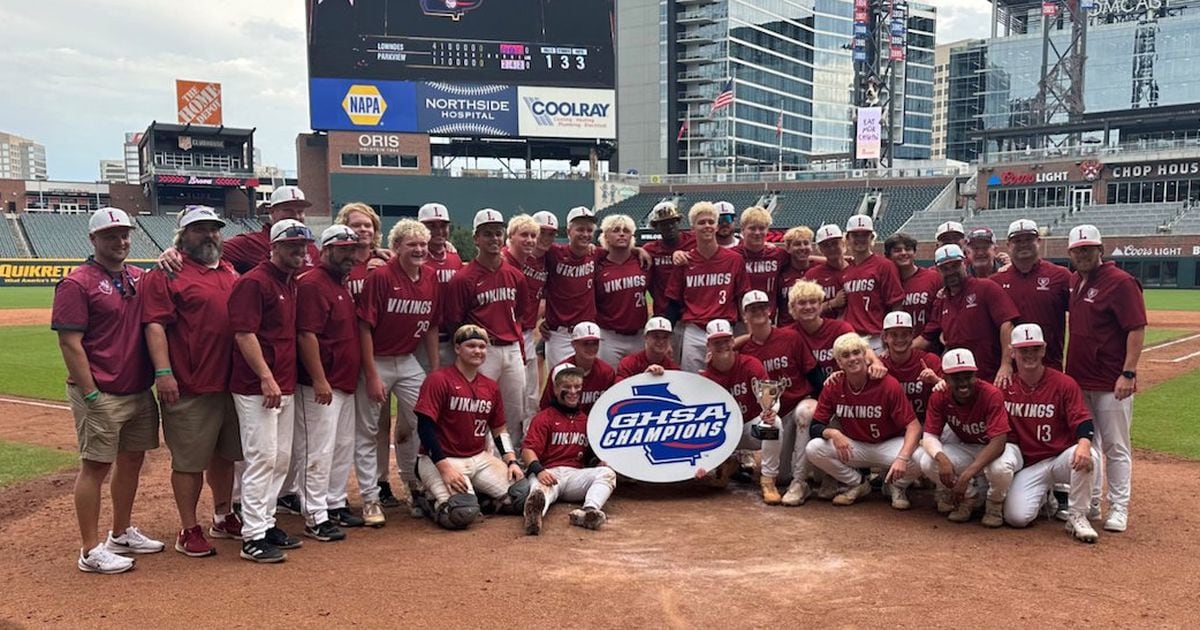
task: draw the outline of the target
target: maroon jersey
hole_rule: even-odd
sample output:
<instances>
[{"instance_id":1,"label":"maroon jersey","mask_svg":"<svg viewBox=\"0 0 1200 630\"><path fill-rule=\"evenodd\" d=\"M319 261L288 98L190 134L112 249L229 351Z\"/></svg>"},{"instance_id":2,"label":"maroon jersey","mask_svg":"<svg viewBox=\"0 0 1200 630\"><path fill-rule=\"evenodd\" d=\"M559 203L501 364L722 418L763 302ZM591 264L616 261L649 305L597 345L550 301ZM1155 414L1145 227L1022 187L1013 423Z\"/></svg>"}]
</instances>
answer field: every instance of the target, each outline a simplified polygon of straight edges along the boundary
<instances>
[{"instance_id":1,"label":"maroon jersey","mask_svg":"<svg viewBox=\"0 0 1200 630\"><path fill-rule=\"evenodd\" d=\"M946 349L961 347L972 349L978 368L978 378L991 382L1000 366L1001 354L1000 327L1004 322L1012 322L1020 315L1012 301L1000 286L989 280L968 277L963 280L959 294L951 296L944 293L935 303L933 316L925 330L925 336L935 341L940 331Z\"/></svg>"},{"instance_id":2,"label":"maroon jersey","mask_svg":"<svg viewBox=\"0 0 1200 630\"><path fill-rule=\"evenodd\" d=\"M367 267L368 261L355 264L347 275L345 282L347 289L357 304L361 298L362 293L364 289L367 276L369 272Z\"/></svg>"},{"instance_id":3,"label":"maroon jersey","mask_svg":"<svg viewBox=\"0 0 1200 630\"><path fill-rule=\"evenodd\" d=\"M237 272L244 274L269 259L271 250L270 239L270 225L264 225L263 229L257 232L248 232L239 234L224 241L222 248L222 259L231 264ZM319 250L315 244L310 242L307 247L303 268L310 268L316 265L320 261Z\"/></svg>"},{"instance_id":4,"label":"maroon jersey","mask_svg":"<svg viewBox=\"0 0 1200 630\"><path fill-rule=\"evenodd\" d=\"M579 407L584 414L588 413L602 394L617 381L614 369L608 363L596 358L590 371L584 374ZM544 409L550 406L554 396L554 390L551 369L542 392L539 408ZM575 355L573 354L559 363L574 363Z\"/></svg>"},{"instance_id":5,"label":"maroon jersey","mask_svg":"<svg viewBox=\"0 0 1200 630\"><path fill-rule=\"evenodd\" d=\"M860 335L875 336L881 334L883 319L893 306L902 303L904 296L897 269L894 264L877 254L872 253L864 260L845 269L842 274L842 285L847 299L843 317Z\"/></svg>"},{"instance_id":6,"label":"maroon jersey","mask_svg":"<svg viewBox=\"0 0 1200 630\"><path fill-rule=\"evenodd\" d=\"M552 330L560 327L573 328L576 324L586 321L596 322L596 300L594 282L597 258L606 254L598 248L595 253L576 256L567 245L556 245L551 247L544 256L547 278L543 289L545 298L545 318L547 326Z\"/></svg>"},{"instance_id":7,"label":"maroon jersey","mask_svg":"<svg viewBox=\"0 0 1200 630\"><path fill-rule=\"evenodd\" d=\"M1078 272L1072 275L1070 302L1070 330L1071 340L1067 352L1067 374L1074 378L1083 389L1091 391L1112 391L1124 367L1126 344L1129 332L1145 326L1147 321L1141 285L1137 280L1108 261L1096 269L1085 281Z\"/></svg>"},{"instance_id":8,"label":"maroon jersey","mask_svg":"<svg viewBox=\"0 0 1200 630\"><path fill-rule=\"evenodd\" d=\"M440 295L445 296L452 278L464 265L459 253L443 250L441 257L435 256L431 250L424 265L428 268L434 270ZM441 315L443 320L439 323L442 334L448 336L461 322L448 320L448 311L443 307Z\"/></svg>"},{"instance_id":9,"label":"maroon jersey","mask_svg":"<svg viewBox=\"0 0 1200 630\"><path fill-rule=\"evenodd\" d=\"M883 379L876 380L868 379L861 392L856 393L851 390L848 378L841 378L837 383L824 387L820 394L813 421L828 424L836 418L840 425L840 431L852 440L875 444L903 435L908 425L916 420L912 407L908 404L903 391L896 379L886 374Z\"/></svg>"},{"instance_id":10,"label":"maroon jersey","mask_svg":"<svg viewBox=\"0 0 1200 630\"><path fill-rule=\"evenodd\" d=\"M361 364L361 350L358 333L358 320L355 314L355 304L350 292L340 280L334 277L326 266L321 265L297 278L297 308L296 321L297 331L316 334L318 342L320 360L326 379L332 388L347 393L356 392ZM298 382L308 386L313 385L312 377L305 368L302 361L298 364Z\"/></svg>"},{"instance_id":11,"label":"maroon jersey","mask_svg":"<svg viewBox=\"0 0 1200 630\"><path fill-rule=\"evenodd\" d=\"M1021 450L1026 466L1056 456L1077 443L1076 432L1079 426L1092 418L1083 400L1082 392L1078 384L1068 376L1051 368L1046 368L1043 377L1035 386L1030 387L1015 374L1003 392L1012 432L1009 441L1017 444Z\"/></svg>"},{"instance_id":12,"label":"maroon jersey","mask_svg":"<svg viewBox=\"0 0 1200 630\"><path fill-rule=\"evenodd\" d=\"M972 400L965 404L960 404L955 401L949 389L934 392L930 399L928 413L924 423L924 431L931 435L941 437L944 426L949 425L953 431L964 444L987 444L990 440L1010 431L1009 418L1005 406L1003 393L992 384L976 379L976 391Z\"/></svg>"},{"instance_id":13,"label":"maroon jersey","mask_svg":"<svg viewBox=\"0 0 1200 630\"><path fill-rule=\"evenodd\" d=\"M450 283L446 296L444 321L454 326L470 323L484 328L489 334L493 343L511 344L523 341L523 331L516 314L527 299L527 287L524 274L502 260L498 269L490 270L476 259L455 274Z\"/></svg>"},{"instance_id":14,"label":"maroon jersey","mask_svg":"<svg viewBox=\"0 0 1200 630\"><path fill-rule=\"evenodd\" d=\"M769 379L779 381L783 389L780 400L780 415L790 413L805 398L813 391L806 375L816 366L816 361L807 348L800 334L790 328L773 328L769 336L762 342L757 341L751 336L739 351L743 354L755 357L761 361L768 374Z\"/></svg>"},{"instance_id":15,"label":"maroon jersey","mask_svg":"<svg viewBox=\"0 0 1200 630\"><path fill-rule=\"evenodd\" d=\"M780 327L788 325L794 322L788 307L788 295L792 286L797 282L804 279L806 272L814 266L810 264L804 269L797 269L790 263L785 266L780 275L779 286L779 292L777 297L778 305L778 312L777 321Z\"/></svg>"},{"instance_id":16,"label":"maroon jersey","mask_svg":"<svg viewBox=\"0 0 1200 630\"><path fill-rule=\"evenodd\" d=\"M903 364L896 363L891 356L885 353L880 359L890 375L896 378L901 385L918 419L922 420L926 418L927 405L933 388L918 377L925 368L929 368L942 377L940 358L935 354L913 348L910 353L909 359Z\"/></svg>"},{"instance_id":17,"label":"maroon jersey","mask_svg":"<svg viewBox=\"0 0 1200 630\"><path fill-rule=\"evenodd\" d=\"M656 363L650 361L644 349L633 354L628 355L622 358L617 366L616 375L617 381L642 373L652 365L658 364L666 370L679 370L678 366L671 356L664 357L664 360Z\"/></svg>"},{"instance_id":18,"label":"maroon jersey","mask_svg":"<svg viewBox=\"0 0 1200 630\"><path fill-rule=\"evenodd\" d=\"M905 295L899 309L910 314L913 321L913 331L914 337L922 334L932 314L932 309L939 290L942 286L942 281L939 273L932 269L917 267L917 271L907 279L901 279L902 290Z\"/></svg>"},{"instance_id":19,"label":"maroon jersey","mask_svg":"<svg viewBox=\"0 0 1200 630\"><path fill-rule=\"evenodd\" d=\"M441 319L441 304L435 273L425 265L421 266L418 280L412 280L399 263L399 258L394 258L385 265L377 268L368 275L358 309L358 317L372 329L372 339L375 356L387 357L412 354L421 344L424 337Z\"/></svg>"},{"instance_id":20,"label":"maroon jersey","mask_svg":"<svg viewBox=\"0 0 1200 630\"><path fill-rule=\"evenodd\" d=\"M533 330L537 325L540 302L543 297L543 288L546 281L546 275L544 258L532 256L519 261L516 255L506 247L503 251L505 261L524 273L526 284L526 301L521 307L518 314L523 331Z\"/></svg>"},{"instance_id":21,"label":"maroon jersey","mask_svg":"<svg viewBox=\"0 0 1200 630\"><path fill-rule=\"evenodd\" d=\"M214 269L185 256L180 270L171 277L159 270L149 271L142 283L143 301L142 323L159 323L165 330L171 367L181 394L196 395L228 391L233 347L233 333L229 324L227 306L237 274L227 262L222 261Z\"/></svg>"},{"instance_id":22,"label":"maroon jersey","mask_svg":"<svg viewBox=\"0 0 1200 630\"><path fill-rule=\"evenodd\" d=\"M263 356L282 394L293 394L297 377L296 318L296 283L293 276L268 260L252 269L235 282L228 304L228 319L234 333L244 332L255 334L261 347ZM239 350L232 351L233 358L230 385L231 393L245 395L261 395L261 382Z\"/></svg>"},{"instance_id":23,"label":"maroon jersey","mask_svg":"<svg viewBox=\"0 0 1200 630\"><path fill-rule=\"evenodd\" d=\"M83 333L82 343L96 387L107 394L127 395L148 390L153 383L153 371L143 333L141 311L143 298L137 288L144 274L141 269L127 264L122 272L113 274L90 258L87 262L72 271L56 286L50 327L56 331L77 331Z\"/></svg>"},{"instance_id":24,"label":"maroon jersey","mask_svg":"<svg viewBox=\"0 0 1200 630\"><path fill-rule=\"evenodd\" d=\"M657 240L646 243L642 248L651 256L650 279L650 291L654 316L666 316L668 302L667 289L675 268L672 255L677 251L687 251L695 247L695 237L689 232L679 234L674 248L661 240Z\"/></svg>"},{"instance_id":25,"label":"maroon jersey","mask_svg":"<svg viewBox=\"0 0 1200 630\"><path fill-rule=\"evenodd\" d=\"M505 427L505 419L502 399L497 382L479 373L469 381L455 364L434 371L426 377L420 389L414 412L427 416L435 423L438 443L445 456L459 458L472 457L483 452L489 443L491 430ZM420 453L429 454L423 444Z\"/></svg>"},{"instance_id":26,"label":"maroon jersey","mask_svg":"<svg viewBox=\"0 0 1200 630\"><path fill-rule=\"evenodd\" d=\"M1039 260L1028 273L1021 273L1014 265L988 278L1000 285L1019 308L1019 323L1036 323L1041 327L1046 345L1045 365L1061 371L1063 367L1063 356L1065 339L1066 315L1069 305L1071 274L1067 269L1044 260Z\"/></svg>"},{"instance_id":27,"label":"maroon jersey","mask_svg":"<svg viewBox=\"0 0 1200 630\"><path fill-rule=\"evenodd\" d=\"M579 410L572 413L565 413L559 408L553 406L541 409L532 419L524 437L522 447L533 452L543 467L548 468L563 466L574 468L582 468L587 450L587 429L588 417L586 412Z\"/></svg>"},{"instance_id":28,"label":"maroon jersey","mask_svg":"<svg viewBox=\"0 0 1200 630\"><path fill-rule=\"evenodd\" d=\"M639 259L635 256L631 256L621 263L614 263L605 256L597 261L596 272L595 294L597 313L595 323L601 328L625 335L635 335L640 333L648 320L646 301L646 293L649 287L649 272L641 268Z\"/></svg>"},{"instance_id":29,"label":"maroon jersey","mask_svg":"<svg viewBox=\"0 0 1200 630\"><path fill-rule=\"evenodd\" d=\"M699 375L708 378L730 393L738 403L743 417L743 422L750 422L761 414L762 410L754 391L754 382L768 380L768 373L759 359L745 354L737 353L734 363L728 371L724 372L717 371L708 363Z\"/></svg>"},{"instance_id":30,"label":"maroon jersey","mask_svg":"<svg viewBox=\"0 0 1200 630\"><path fill-rule=\"evenodd\" d=\"M705 327L712 319L725 319L731 322L739 320L738 300L750 289L743 259L730 249L719 247L713 256L705 259L696 248L688 251L688 264L676 267L667 291L668 299L680 302L683 308L682 321Z\"/></svg>"},{"instance_id":31,"label":"maroon jersey","mask_svg":"<svg viewBox=\"0 0 1200 630\"><path fill-rule=\"evenodd\" d=\"M780 280L783 269L790 264L790 256L787 251L780 247L766 245L756 252L749 250L743 241L731 249L743 257L751 289L765 292L768 297L775 296L779 290ZM770 306L770 316L773 321L777 310L777 304L773 300Z\"/></svg>"},{"instance_id":32,"label":"maroon jersey","mask_svg":"<svg viewBox=\"0 0 1200 630\"><path fill-rule=\"evenodd\" d=\"M793 325L793 329L797 331L821 371L822 379L826 378L835 371L839 369L833 351L834 341L843 334L855 332L849 324L841 320L822 318L822 324L815 332L811 334L804 330L799 321Z\"/></svg>"},{"instance_id":33,"label":"maroon jersey","mask_svg":"<svg viewBox=\"0 0 1200 630\"><path fill-rule=\"evenodd\" d=\"M817 283L822 287L825 293L825 301L832 300L838 291L842 289L842 277L847 269L837 269L827 263L811 267L804 275L804 279ZM838 318L842 313L843 309L832 309L823 313L830 318Z\"/></svg>"}]
</instances>

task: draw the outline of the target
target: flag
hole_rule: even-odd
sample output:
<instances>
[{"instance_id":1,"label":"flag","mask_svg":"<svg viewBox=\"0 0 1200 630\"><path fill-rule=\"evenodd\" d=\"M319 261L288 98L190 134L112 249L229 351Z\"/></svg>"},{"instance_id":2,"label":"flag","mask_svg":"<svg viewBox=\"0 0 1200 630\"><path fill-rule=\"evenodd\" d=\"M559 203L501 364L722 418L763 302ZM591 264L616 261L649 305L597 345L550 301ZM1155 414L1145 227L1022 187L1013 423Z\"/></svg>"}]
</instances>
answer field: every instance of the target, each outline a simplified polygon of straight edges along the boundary
<instances>
[{"instance_id":1,"label":"flag","mask_svg":"<svg viewBox=\"0 0 1200 630\"><path fill-rule=\"evenodd\" d=\"M778 114L776 132L777 130L777 138L781 138L783 131L783 112L782 107Z\"/></svg>"},{"instance_id":2,"label":"flag","mask_svg":"<svg viewBox=\"0 0 1200 630\"><path fill-rule=\"evenodd\" d=\"M681 125L678 132L677 137L677 142L682 140L689 132L689 125L687 119Z\"/></svg>"},{"instance_id":3,"label":"flag","mask_svg":"<svg viewBox=\"0 0 1200 630\"><path fill-rule=\"evenodd\" d=\"M725 83L720 93L715 98L711 107L711 112L714 113L733 104L734 100L734 96L733 79L728 79Z\"/></svg>"}]
</instances>

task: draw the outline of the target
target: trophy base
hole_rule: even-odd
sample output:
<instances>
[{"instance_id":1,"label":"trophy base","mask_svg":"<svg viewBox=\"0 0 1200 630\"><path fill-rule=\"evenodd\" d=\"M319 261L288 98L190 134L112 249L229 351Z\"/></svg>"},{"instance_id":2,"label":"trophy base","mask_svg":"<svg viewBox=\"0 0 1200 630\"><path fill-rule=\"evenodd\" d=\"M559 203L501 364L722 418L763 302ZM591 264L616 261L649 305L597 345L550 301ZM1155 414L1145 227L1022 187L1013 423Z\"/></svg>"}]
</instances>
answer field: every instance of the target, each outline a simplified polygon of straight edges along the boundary
<instances>
[{"instance_id":1,"label":"trophy base","mask_svg":"<svg viewBox=\"0 0 1200 630\"><path fill-rule=\"evenodd\" d=\"M759 423L755 423L751 428L751 434L753 438L760 441L769 440L776 440L780 439L780 431L778 425L766 425Z\"/></svg>"}]
</instances>

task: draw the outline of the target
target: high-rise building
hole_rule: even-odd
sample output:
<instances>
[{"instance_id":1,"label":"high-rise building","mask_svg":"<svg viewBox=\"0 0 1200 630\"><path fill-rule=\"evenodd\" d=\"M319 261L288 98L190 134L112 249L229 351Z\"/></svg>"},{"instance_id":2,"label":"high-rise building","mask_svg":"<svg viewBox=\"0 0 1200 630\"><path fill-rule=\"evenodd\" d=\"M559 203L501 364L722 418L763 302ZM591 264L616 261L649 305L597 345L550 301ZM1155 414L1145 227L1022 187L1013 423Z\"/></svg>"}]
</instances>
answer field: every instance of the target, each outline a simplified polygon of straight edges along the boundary
<instances>
[{"instance_id":1,"label":"high-rise building","mask_svg":"<svg viewBox=\"0 0 1200 630\"><path fill-rule=\"evenodd\" d=\"M108 183L128 183L125 168L124 160L117 160L101 159L99 163L100 177L98 181Z\"/></svg>"},{"instance_id":2,"label":"high-rise building","mask_svg":"<svg viewBox=\"0 0 1200 630\"><path fill-rule=\"evenodd\" d=\"M140 183L139 158L139 145L142 136L142 132L126 132L124 136L123 155L124 167L126 182L131 183Z\"/></svg>"},{"instance_id":3,"label":"high-rise building","mask_svg":"<svg viewBox=\"0 0 1200 630\"><path fill-rule=\"evenodd\" d=\"M958 43L939 44L935 50L933 120L931 158L937 160L946 158L946 127L947 111L948 71L950 48Z\"/></svg>"},{"instance_id":4,"label":"high-rise building","mask_svg":"<svg viewBox=\"0 0 1200 630\"><path fill-rule=\"evenodd\" d=\"M46 153L44 145L22 137L0 131L0 179L47 179L47 172Z\"/></svg>"}]
</instances>

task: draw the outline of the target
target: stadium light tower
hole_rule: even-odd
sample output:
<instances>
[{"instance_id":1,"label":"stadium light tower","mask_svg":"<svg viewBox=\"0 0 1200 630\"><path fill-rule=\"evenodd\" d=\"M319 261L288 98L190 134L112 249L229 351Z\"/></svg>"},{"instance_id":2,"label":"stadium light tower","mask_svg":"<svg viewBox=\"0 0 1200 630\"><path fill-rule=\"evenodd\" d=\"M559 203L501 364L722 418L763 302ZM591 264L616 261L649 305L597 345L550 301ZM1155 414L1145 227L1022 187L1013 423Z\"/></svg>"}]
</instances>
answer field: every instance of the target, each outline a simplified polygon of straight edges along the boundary
<instances>
[{"instance_id":1,"label":"stadium light tower","mask_svg":"<svg viewBox=\"0 0 1200 630\"><path fill-rule=\"evenodd\" d=\"M892 166L895 146L903 141L903 101L897 87L897 82L904 86L904 66L907 50L908 4L906 0L855 0L853 34L851 46L855 72L854 101L856 107L881 107L879 167L887 168ZM857 157L859 133L855 133L852 157Z\"/></svg>"}]
</instances>

